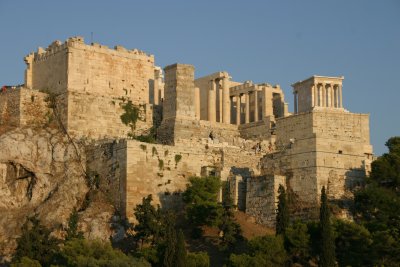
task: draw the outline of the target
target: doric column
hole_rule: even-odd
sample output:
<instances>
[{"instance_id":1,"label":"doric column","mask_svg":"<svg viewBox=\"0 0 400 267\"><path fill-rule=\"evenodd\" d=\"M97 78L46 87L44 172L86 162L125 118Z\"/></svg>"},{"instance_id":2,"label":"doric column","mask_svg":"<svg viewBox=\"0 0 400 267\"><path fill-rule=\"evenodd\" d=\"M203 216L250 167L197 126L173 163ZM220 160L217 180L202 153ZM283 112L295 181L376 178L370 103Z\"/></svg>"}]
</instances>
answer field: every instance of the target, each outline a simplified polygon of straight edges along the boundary
<instances>
[{"instance_id":1,"label":"doric column","mask_svg":"<svg viewBox=\"0 0 400 267\"><path fill-rule=\"evenodd\" d=\"M196 119L200 120L200 91L199 87L195 87L194 95L195 101L195 113Z\"/></svg>"},{"instance_id":2,"label":"doric column","mask_svg":"<svg viewBox=\"0 0 400 267\"><path fill-rule=\"evenodd\" d=\"M214 80L211 80L210 83L210 87L208 93L208 120L212 122L216 122L216 84Z\"/></svg>"},{"instance_id":3,"label":"doric column","mask_svg":"<svg viewBox=\"0 0 400 267\"><path fill-rule=\"evenodd\" d=\"M223 117L222 115L223 121L223 123L230 124L231 122L231 104L229 88L229 77L224 77L222 81L222 97L223 101L222 106L223 106L222 111Z\"/></svg>"},{"instance_id":4,"label":"doric column","mask_svg":"<svg viewBox=\"0 0 400 267\"><path fill-rule=\"evenodd\" d=\"M258 92L256 89L254 92L255 102L254 109L255 107L254 116L254 122L257 122L259 119L258 104Z\"/></svg>"},{"instance_id":5,"label":"doric column","mask_svg":"<svg viewBox=\"0 0 400 267\"><path fill-rule=\"evenodd\" d=\"M221 86L219 86L219 82L217 87L218 93L218 108L219 106L218 111L219 111L218 114L218 122L222 123L223 111L223 97L222 99L223 90Z\"/></svg>"},{"instance_id":6,"label":"doric column","mask_svg":"<svg viewBox=\"0 0 400 267\"><path fill-rule=\"evenodd\" d=\"M298 107L297 104L298 106L297 97L297 91L295 91L294 94L294 113L297 114L298 112Z\"/></svg>"},{"instance_id":7,"label":"doric column","mask_svg":"<svg viewBox=\"0 0 400 267\"><path fill-rule=\"evenodd\" d=\"M343 108L343 104L342 99L343 101L342 96L342 87L340 84L338 87L339 91L338 89L340 98L339 107L342 108Z\"/></svg>"},{"instance_id":8,"label":"doric column","mask_svg":"<svg viewBox=\"0 0 400 267\"><path fill-rule=\"evenodd\" d=\"M331 107L331 93L330 95L331 90L331 86L332 85L328 84L326 86L326 91L327 95L326 100L327 101L326 105L327 107Z\"/></svg>"},{"instance_id":9,"label":"doric column","mask_svg":"<svg viewBox=\"0 0 400 267\"><path fill-rule=\"evenodd\" d=\"M245 95L246 106L245 107L245 123L249 123L250 121L250 105L249 101L250 97L249 98L249 93L248 91Z\"/></svg>"},{"instance_id":10,"label":"doric column","mask_svg":"<svg viewBox=\"0 0 400 267\"><path fill-rule=\"evenodd\" d=\"M236 98L236 124L239 125L241 124L241 99L240 95L237 95Z\"/></svg>"}]
</instances>

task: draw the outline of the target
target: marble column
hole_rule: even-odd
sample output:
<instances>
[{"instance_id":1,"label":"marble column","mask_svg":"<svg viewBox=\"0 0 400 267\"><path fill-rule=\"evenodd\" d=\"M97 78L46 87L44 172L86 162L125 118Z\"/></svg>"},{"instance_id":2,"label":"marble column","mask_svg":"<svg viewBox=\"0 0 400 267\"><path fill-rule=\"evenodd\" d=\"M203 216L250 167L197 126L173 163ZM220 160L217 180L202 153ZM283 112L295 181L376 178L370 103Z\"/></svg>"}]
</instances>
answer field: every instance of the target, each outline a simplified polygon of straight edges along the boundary
<instances>
[{"instance_id":1,"label":"marble column","mask_svg":"<svg viewBox=\"0 0 400 267\"><path fill-rule=\"evenodd\" d=\"M314 85L312 85L311 88L311 107L314 107L315 102L314 98L315 100L314 89Z\"/></svg>"},{"instance_id":2,"label":"marble column","mask_svg":"<svg viewBox=\"0 0 400 267\"><path fill-rule=\"evenodd\" d=\"M223 123L230 124L231 122L231 104L229 88L229 77L224 77L222 81L222 97L223 101L222 105Z\"/></svg>"},{"instance_id":3,"label":"marble column","mask_svg":"<svg viewBox=\"0 0 400 267\"><path fill-rule=\"evenodd\" d=\"M342 96L342 86L340 85L339 84L338 88L340 100L339 105L340 108L343 108L343 104L342 99L343 101Z\"/></svg>"},{"instance_id":4,"label":"marble column","mask_svg":"<svg viewBox=\"0 0 400 267\"><path fill-rule=\"evenodd\" d=\"M200 89L199 87L195 87L194 93L195 103L195 113L196 119L200 120Z\"/></svg>"},{"instance_id":5,"label":"marble column","mask_svg":"<svg viewBox=\"0 0 400 267\"><path fill-rule=\"evenodd\" d=\"M255 105L254 103L254 122L260 121L259 120L258 104L258 92L256 89L254 92L255 103L254 101Z\"/></svg>"},{"instance_id":6,"label":"marble column","mask_svg":"<svg viewBox=\"0 0 400 267\"><path fill-rule=\"evenodd\" d=\"M222 99L223 90L221 86L220 88L219 82L217 86L218 94L218 122L222 123L223 113L223 97Z\"/></svg>"},{"instance_id":7,"label":"marble column","mask_svg":"<svg viewBox=\"0 0 400 267\"><path fill-rule=\"evenodd\" d=\"M322 85L320 84L316 85L318 86L318 106L321 107L322 105Z\"/></svg>"},{"instance_id":8,"label":"marble column","mask_svg":"<svg viewBox=\"0 0 400 267\"><path fill-rule=\"evenodd\" d=\"M297 96L298 98L297 93L297 91L295 91L294 94L294 114L297 114L298 112L298 101Z\"/></svg>"},{"instance_id":9,"label":"marble column","mask_svg":"<svg viewBox=\"0 0 400 267\"><path fill-rule=\"evenodd\" d=\"M327 107L331 107L331 93L330 95L331 90L331 86L332 85L328 84L326 86L326 91L327 95L326 100L327 101L326 105Z\"/></svg>"},{"instance_id":10,"label":"marble column","mask_svg":"<svg viewBox=\"0 0 400 267\"><path fill-rule=\"evenodd\" d=\"M245 95L246 106L245 107L245 123L249 123L250 121L250 105L249 101L250 97L249 98L249 93L248 91Z\"/></svg>"},{"instance_id":11,"label":"marble column","mask_svg":"<svg viewBox=\"0 0 400 267\"><path fill-rule=\"evenodd\" d=\"M214 80L211 80L210 83L210 87L208 93L208 120L212 122L216 122L216 84Z\"/></svg>"},{"instance_id":12,"label":"marble column","mask_svg":"<svg viewBox=\"0 0 400 267\"><path fill-rule=\"evenodd\" d=\"M239 125L241 124L241 97L242 96L238 95L236 97L236 124Z\"/></svg>"},{"instance_id":13,"label":"marble column","mask_svg":"<svg viewBox=\"0 0 400 267\"><path fill-rule=\"evenodd\" d=\"M339 106L339 96L338 89L338 85L335 85L334 89L335 95L335 108L338 108Z\"/></svg>"}]
</instances>

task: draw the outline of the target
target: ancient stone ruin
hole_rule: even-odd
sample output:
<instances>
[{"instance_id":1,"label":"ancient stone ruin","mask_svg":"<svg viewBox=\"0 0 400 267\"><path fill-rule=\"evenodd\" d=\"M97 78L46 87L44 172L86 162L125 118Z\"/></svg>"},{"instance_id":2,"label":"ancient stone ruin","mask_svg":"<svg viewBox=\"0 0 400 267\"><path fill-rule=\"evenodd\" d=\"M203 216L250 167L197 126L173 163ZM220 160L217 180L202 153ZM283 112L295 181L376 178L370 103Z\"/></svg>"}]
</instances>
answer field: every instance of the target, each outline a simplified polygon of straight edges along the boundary
<instances>
[{"instance_id":1,"label":"ancient stone ruin","mask_svg":"<svg viewBox=\"0 0 400 267\"><path fill-rule=\"evenodd\" d=\"M282 183L287 189L293 205L293 212L299 216L312 218L319 203L319 196L322 186L327 187L329 199L338 206L339 215L346 217L353 190L360 186L369 170L373 155L369 134L369 115L352 113L344 109L342 95L343 77L313 76L293 84L294 112L290 114L281 86L266 83L256 84L251 81L237 82L225 70L202 77L195 77L195 69L193 65L173 64L163 69L155 65L154 56L136 49L130 50L117 45L113 50L101 44L85 44L82 37L73 37L64 42L55 41L46 49L40 48L26 57L25 83L20 86L2 88L0 95L0 135L18 128L44 128L55 121L61 126L70 141L87 140L83 167L87 173L95 173L97 178L107 183L114 205L124 217L132 219L134 206L150 193L163 208L180 204L180 194L185 188L190 176L220 175L238 208L255 217L256 222L270 226L274 225L278 186ZM0 177L7 177L11 166L5 159L0 164ZM139 142L135 137L156 134L156 143Z\"/></svg>"}]
</instances>

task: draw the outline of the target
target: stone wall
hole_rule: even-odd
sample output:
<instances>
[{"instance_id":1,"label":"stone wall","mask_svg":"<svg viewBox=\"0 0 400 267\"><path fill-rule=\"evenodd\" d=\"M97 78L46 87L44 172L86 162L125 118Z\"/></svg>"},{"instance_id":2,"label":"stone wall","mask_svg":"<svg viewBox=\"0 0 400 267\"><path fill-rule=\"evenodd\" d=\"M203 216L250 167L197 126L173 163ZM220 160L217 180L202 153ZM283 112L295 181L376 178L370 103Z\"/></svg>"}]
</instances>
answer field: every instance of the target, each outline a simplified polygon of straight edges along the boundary
<instances>
[{"instance_id":1,"label":"stone wall","mask_svg":"<svg viewBox=\"0 0 400 267\"><path fill-rule=\"evenodd\" d=\"M141 203L143 197L152 194L156 204L160 203L162 207L171 207L180 203L180 193L185 190L189 177L194 176L200 176L202 167L213 166L219 166L221 163L221 153L219 149L208 149L196 146L179 145L173 146L167 146L155 144L143 143L135 141L126 141L126 180L124 202L125 210L125 214L128 218L132 218L133 214L133 209L137 204Z\"/></svg>"},{"instance_id":2,"label":"stone wall","mask_svg":"<svg viewBox=\"0 0 400 267\"><path fill-rule=\"evenodd\" d=\"M1 128L10 127L18 127L20 124L20 91L16 89L8 89L8 90L4 92L0 92L0 126Z\"/></svg>"},{"instance_id":3,"label":"stone wall","mask_svg":"<svg viewBox=\"0 0 400 267\"><path fill-rule=\"evenodd\" d=\"M256 176L247 179L246 206L246 213L254 217L257 223L273 227L275 226L276 218L276 213L278 198L278 189L280 184L285 185L285 177L278 175L268 175L264 176Z\"/></svg>"},{"instance_id":4,"label":"stone wall","mask_svg":"<svg viewBox=\"0 0 400 267\"><path fill-rule=\"evenodd\" d=\"M33 127L42 126L45 124L50 122L52 114L48 106L48 95L37 90L28 89L20 87L8 90L0 93L0 127L4 128L11 127L16 127L29 126Z\"/></svg>"},{"instance_id":5,"label":"stone wall","mask_svg":"<svg viewBox=\"0 0 400 267\"><path fill-rule=\"evenodd\" d=\"M68 90L98 95L118 97L124 96L132 99L134 103L139 104L149 103L149 91L154 89L149 86L154 83L154 57L136 49L132 50L128 50L120 46L116 46L114 50L105 46L97 44L89 45L84 44L82 40L76 40L68 43Z\"/></svg>"},{"instance_id":6,"label":"stone wall","mask_svg":"<svg viewBox=\"0 0 400 267\"><path fill-rule=\"evenodd\" d=\"M366 174L365 170L373 151L369 143L369 136L368 115L351 113L329 109L324 109L306 113L302 113L277 120L276 127L276 137L275 152L264 157L262 161L262 174L278 174L286 176L287 186L296 201L294 209L300 214L309 214L309 210L318 207L320 192L323 185L327 188L328 197L336 202L341 208L345 209L353 195L353 190L362 184Z\"/></svg>"},{"instance_id":7,"label":"stone wall","mask_svg":"<svg viewBox=\"0 0 400 267\"><path fill-rule=\"evenodd\" d=\"M119 98L74 92L67 92L68 106L68 117L67 128L70 133L76 136L92 138L99 139L97 138L111 137L128 138L128 133L132 133L132 130L129 126L124 124L121 119L121 115L125 113L123 107L128 101L128 99ZM153 121L152 117L153 113L152 104L140 105L140 119L136 122L136 127L133 131L135 134L139 135L149 130L153 125Z\"/></svg>"}]
</instances>

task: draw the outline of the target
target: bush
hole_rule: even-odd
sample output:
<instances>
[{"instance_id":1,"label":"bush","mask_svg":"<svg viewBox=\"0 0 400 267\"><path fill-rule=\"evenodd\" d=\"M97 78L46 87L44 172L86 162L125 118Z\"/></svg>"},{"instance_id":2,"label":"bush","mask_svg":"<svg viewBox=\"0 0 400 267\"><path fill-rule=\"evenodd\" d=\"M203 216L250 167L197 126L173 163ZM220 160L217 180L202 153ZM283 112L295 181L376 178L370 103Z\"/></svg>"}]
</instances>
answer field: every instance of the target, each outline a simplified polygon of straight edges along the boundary
<instances>
[{"instance_id":1,"label":"bush","mask_svg":"<svg viewBox=\"0 0 400 267\"><path fill-rule=\"evenodd\" d=\"M42 265L37 260L33 260L27 257L22 257L21 259L16 262L12 264L11 263L11 267L42 267Z\"/></svg>"},{"instance_id":2,"label":"bush","mask_svg":"<svg viewBox=\"0 0 400 267\"><path fill-rule=\"evenodd\" d=\"M134 258L126 255L120 251L112 248L109 243L105 243L99 240L90 241L81 239L73 239L66 242L60 253L60 262L65 266L91 266L95 267L99 266L138 267L150 267L149 263L141 259Z\"/></svg>"},{"instance_id":3,"label":"bush","mask_svg":"<svg viewBox=\"0 0 400 267\"><path fill-rule=\"evenodd\" d=\"M195 253L188 253L187 256L187 266L190 267L209 267L210 265L210 260L208 255L207 252L199 252Z\"/></svg>"}]
</instances>

